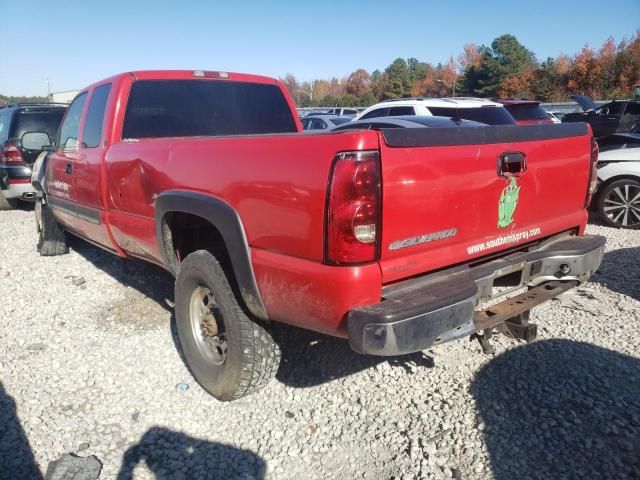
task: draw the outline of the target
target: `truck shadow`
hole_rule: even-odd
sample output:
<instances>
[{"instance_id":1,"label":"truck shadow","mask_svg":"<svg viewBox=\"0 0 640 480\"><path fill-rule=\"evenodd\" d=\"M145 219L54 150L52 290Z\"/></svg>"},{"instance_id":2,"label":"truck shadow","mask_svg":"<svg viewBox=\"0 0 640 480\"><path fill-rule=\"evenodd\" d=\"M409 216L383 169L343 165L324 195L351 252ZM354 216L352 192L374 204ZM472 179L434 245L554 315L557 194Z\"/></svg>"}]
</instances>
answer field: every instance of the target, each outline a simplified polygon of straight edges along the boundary
<instances>
[{"instance_id":1,"label":"truck shadow","mask_svg":"<svg viewBox=\"0 0 640 480\"><path fill-rule=\"evenodd\" d=\"M144 463L153 474L156 480L205 478L210 479L229 479L242 478L259 480L264 478L266 473L266 463L261 457L251 451L239 449L233 446L199 439L161 427L153 427L147 431L139 442L125 452L117 480L132 480L139 477L134 474L137 466Z\"/></svg>"},{"instance_id":2,"label":"truck shadow","mask_svg":"<svg viewBox=\"0 0 640 480\"><path fill-rule=\"evenodd\" d=\"M640 301L640 258L640 247L633 247L631 248L623 248L611 251L605 253L602 263L598 271L592 276L591 281L601 283L611 290L628 296Z\"/></svg>"},{"instance_id":3,"label":"truck shadow","mask_svg":"<svg viewBox=\"0 0 640 480\"><path fill-rule=\"evenodd\" d=\"M392 367L404 368L408 373L412 371L412 366L429 367L433 366L432 358L420 352L415 354L398 357L378 357L361 355L351 350L346 340L281 324L273 323L271 331L281 350L282 360L277 376L278 380L287 385L295 387L308 387L318 385L362 371L387 361ZM171 312L171 331L174 343L182 360L186 363L177 335L173 311L167 304L166 299L173 299L174 280L171 274L157 266L137 260L119 258L76 237L70 236L71 248L95 266L119 282L136 290Z\"/></svg>"},{"instance_id":4,"label":"truck shadow","mask_svg":"<svg viewBox=\"0 0 640 480\"><path fill-rule=\"evenodd\" d=\"M12 397L5 391L4 386L0 380L0 479L42 479L42 475L36 462L28 440L19 420L17 413L16 404Z\"/></svg>"},{"instance_id":5,"label":"truck shadow","mask_svg":"<svg viewBox=\"0 0 640 480\"><path fill-rule=\"evenodd\" d=\"M116 256L72 235L69 235L70 245L72 249L105 273L121 283L136 290L157 303L167 311L173 311L165 300L172 300L174 295L174 278L170 273L159 267L150 263L135 259L124 259Z\"/></svg>"},{"instance_id":6,"label":"truck shadow","mask_svg":"<svg viewBox=\"0 0 640 480\"><path fill-rule=\"evenodd\" d=\"M508 480L516 478L640 478L640 359L586 343L558 339L534 342L508 351L494 358L477 373L471 387L477 410L484 424L484 439L488 450L494 477L499 480Z\"/></svg>"},{"instance_id":7,"label":"truck shadow","mask_svg":"<svg viewBox=\"0 0 640 480\"><path fill-rule=\"evenodd\" d=\"M385 362L389 363L391 367L404 369L407 373L411 373L414 367L433 367L434 363L431 357L422 352L395 357L385 357L362 355L351 350L347 340L333 337L310 331L286 325L274 324L270 331L281 350L281 363L276 378L281 382L289 386L300 388L316 386L363 371Z\"/></svg>"}]
</instances>

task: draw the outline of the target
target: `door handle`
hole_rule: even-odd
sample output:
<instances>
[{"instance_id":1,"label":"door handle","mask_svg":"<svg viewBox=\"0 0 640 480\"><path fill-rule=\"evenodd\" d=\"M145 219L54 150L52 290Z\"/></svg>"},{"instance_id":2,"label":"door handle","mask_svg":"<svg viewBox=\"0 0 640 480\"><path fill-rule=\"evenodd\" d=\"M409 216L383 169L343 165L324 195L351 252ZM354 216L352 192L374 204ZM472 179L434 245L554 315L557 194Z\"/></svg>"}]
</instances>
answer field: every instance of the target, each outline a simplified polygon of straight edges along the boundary
<instances>
[{"instance_id":1,"label":"door handle","mask_svg":"<svg viewBox=\"0 0 640 480\"><path fill-rule=\"evenodd\" d=\"M65 169L65 173L68 174L72 174L73 170L73 164L71 163L67 163Z\"/></svg>"},{"instance_id":2,"label":"door handle","mask_svg":"<svg viewBox=\"0 0 640 480\"><path fill-rule=\"evenodd\" d=\"M518 176L524 172L527 167L525 154L521 152L503 152L498 158L497 172L500 177L509 177Z\"/></svg>"}]
</instances>

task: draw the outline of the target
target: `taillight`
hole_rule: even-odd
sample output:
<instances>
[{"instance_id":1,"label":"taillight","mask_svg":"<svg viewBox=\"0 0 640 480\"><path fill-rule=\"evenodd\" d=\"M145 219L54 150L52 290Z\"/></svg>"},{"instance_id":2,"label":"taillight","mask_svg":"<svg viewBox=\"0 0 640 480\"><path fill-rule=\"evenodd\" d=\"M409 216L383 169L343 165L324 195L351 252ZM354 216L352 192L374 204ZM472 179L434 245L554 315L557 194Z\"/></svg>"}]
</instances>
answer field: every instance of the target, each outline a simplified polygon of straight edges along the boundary
<instances>
[{"instance_id":1,"label":"taillight","mask_svg":"<svg viewBox=\"0 0 640 480\"><path fill-rule=\"evenodd\" d=\"M7 165L25 165L24 160L20 151L15 143L8 141L4 143L0 160Z\"/></svg>"},{"instance_id":2,"label":"taillight","mask_svg":"<svg viewBox=\"0 0 640 480\"><path fill-rule=\"evenodd\" d=\"M349 264L370 262L377 260L379 254L381 213L381 180L379 155L377 151L342 152L334 158L327 199L325 254L325 262L332 264Z\"/></svg>"},{"instance_id":3,"label":"taillight","mask_svg":"<svg viewBox=\"0 0 640 480\"><path fill-rule=\"evenodd\" d=\"M588 188L585 201L585 208L588 208L591 201L592 197L596 190L597 186L597 165L599 149L598 145L593 135L590 139L591 150L590 151L590 172Z\"/></svg>"}]
</instances>

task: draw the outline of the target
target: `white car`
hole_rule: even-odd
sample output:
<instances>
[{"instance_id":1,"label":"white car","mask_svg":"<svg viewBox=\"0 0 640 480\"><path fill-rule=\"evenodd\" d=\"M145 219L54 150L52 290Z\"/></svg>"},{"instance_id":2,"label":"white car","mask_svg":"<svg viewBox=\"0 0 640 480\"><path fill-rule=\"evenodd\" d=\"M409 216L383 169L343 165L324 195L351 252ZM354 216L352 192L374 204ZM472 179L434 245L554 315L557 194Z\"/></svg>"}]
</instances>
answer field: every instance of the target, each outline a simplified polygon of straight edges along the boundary
<instances>
[{"instance_id":1,"label":"white car","mask_svg":"<svg viewBox=\"0 0 640 480\"><path fill-rule=\"evenodd\" d=\"M618 228L640 229L640 134L621 133L605 137L598 140L600 150L598 158L598 188L593 204L602 221L607 225Z\"/></svg>"},{"instance_id":2,"label":"white car","mask_svg":"<svg viewBox=\"0 0 640 480\"><path fill-rule=\"evenodd\" d=\"M458 118L479 122L490 125L512 125L517 123L502 104L484 99L466 97L452 98L418 98L407 98L387 100L374 105L364 110L355 117L354 121L372 118L395 116L417 115L422 116L440 116Z\"/></svg>"}]
</instances>

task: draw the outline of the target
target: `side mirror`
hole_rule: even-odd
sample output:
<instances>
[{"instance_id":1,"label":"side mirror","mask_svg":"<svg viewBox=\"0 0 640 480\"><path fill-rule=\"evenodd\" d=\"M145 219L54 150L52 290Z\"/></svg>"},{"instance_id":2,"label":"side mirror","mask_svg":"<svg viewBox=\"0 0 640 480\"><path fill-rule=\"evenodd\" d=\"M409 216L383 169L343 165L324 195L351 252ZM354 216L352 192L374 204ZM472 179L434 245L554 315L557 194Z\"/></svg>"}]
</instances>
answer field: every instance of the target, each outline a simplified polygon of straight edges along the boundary
<instances>
[{"instance_id":1,"label":"side mirror","mask_svg":"<svg viewBox=\"0 0 640 480\"><path fill-rule=\"evenodd\" d=\"M33 150L43 150L45 147L50 146L50 140L48 134L43 132L26 132L21 138L21 144L24 149Z\"/></svg>"}]
</instances>

